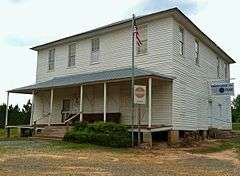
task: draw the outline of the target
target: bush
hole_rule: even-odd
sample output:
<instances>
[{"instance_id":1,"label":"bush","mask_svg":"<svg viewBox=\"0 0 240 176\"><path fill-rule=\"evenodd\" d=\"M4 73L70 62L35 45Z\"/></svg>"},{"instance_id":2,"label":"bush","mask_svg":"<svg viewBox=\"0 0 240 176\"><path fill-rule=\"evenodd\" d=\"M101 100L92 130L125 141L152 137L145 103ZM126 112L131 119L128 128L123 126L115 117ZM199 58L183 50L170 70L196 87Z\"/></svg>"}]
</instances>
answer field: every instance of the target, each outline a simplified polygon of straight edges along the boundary
<instances>
[{"instance_id":1,"label":"bush","mask_svg":"<svg viewBox=\"0 0 240 176\"><path fill-rule=\"evenodd\" d=\"M97 123L89 124L78 124L74 127L72 131L67 132L64 137L64 141L68 141L80 143L87 143L99 145L103 146L116 147L126 147L130 146L131 142L131 138L127 128L125 125L111 123L95 122Z\"/></svg>"}]
</instances>

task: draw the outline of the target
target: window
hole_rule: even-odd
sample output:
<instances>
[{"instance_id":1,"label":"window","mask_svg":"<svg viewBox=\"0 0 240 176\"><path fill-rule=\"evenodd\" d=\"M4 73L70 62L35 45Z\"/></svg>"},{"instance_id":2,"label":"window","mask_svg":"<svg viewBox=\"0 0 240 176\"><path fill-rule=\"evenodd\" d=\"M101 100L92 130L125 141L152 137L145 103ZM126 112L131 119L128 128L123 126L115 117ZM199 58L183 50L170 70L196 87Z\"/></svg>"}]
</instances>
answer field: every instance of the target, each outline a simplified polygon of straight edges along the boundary
<instances>
[{"instance_id":1,"label":"window","mask_svg":"<svg viewBox=\"0 0 240 176\"><path fill-rule=\"evenodd\" d=\"M217 78L220 78L220 60L217 56Z\"/></svg>"},{"instance_id":2,"label":"window","mask_svg":"<svg viewBox=\"0 0 240 176\"><path fill-rule=\"evenodd\" d=\"M55 60L55 49L51 49L50 51L49 49L48 63L48 69L50 70L54 70Z\"/></svg>"},{"instance_id":3,"label":"window","mask_svg":"<svg viewBox=\"0 0 240 176\"><path fill-rule=\"evenodd\" d=\"M64 98L63 103L62 111L70 111L70 99L65 99Z\"/></svg>"},{"instance_id":4,"label":"window","mask_svg":"<svg viewBox=\"0 0 240 176\"><path fill-rule=\"evenodd\" d=\"M195 61L196 65L199 65L199 43L196 39L194 43L195 57Z\"/></svg>"},{"instance_id":5,"label":"window","mask_svg":"<svg viewBox=\"0 0 240 176\"><path fill-rule=\"evenodd\" d=\"M70 67L75 66L75 62L76 52L76 44L71 44L70 46L69 44L68 53L69 51L68 62L68 67Z\"/></svg>"},{"instance_id":6,"label":"window","mask_svg":"<svg viewBox=\"0 0 240 176\"><path fill-rule=\"evenodd\" d=\"M91 63L98 63L99 61L99 54L100 46L100 42L99 38L95 38L91 40Z\"/></svg>"},{"instance_id":7,"label":"window","mask_svg":"<svg viewBox=\"0 0 240 176\"><path fill-rule=\"evenodd\" d=\"M140 37L142 44L141 46L135 45L137 46L136 50L137 48L137 54L142 54L147 53L147 34L148 36L147 32L148 34L147 29L147 25L142 25L144 26L139 26L138 30L140 35Z\"/></svg>"},{"instance_id":8,"label":"window","mask_svg":"<svg viewBox=\"0 0 240 176\"><path fill-rule=\"evenodd\" d=\"M230 79L228 78L229 68L229 63L228 65L225 61L224 66L225 76L225 80Z\"/></svg>"},{"instance_id":9,"label":"window","mask_svg":"<svg viewBox=\"0 0 240 176\"><path fill-rule=\"evenodd\" d=\"M92 39L92 52L94 52L99 51L99 47L100 41L99 43L99 38L94 38L96 39Z\"/></svg>"},{"instance_id":10,"label":"window","mask_svg":"<svg viewBox=\"0 0 240 176\"><path fill-rule=\"evenodd\" d=\"M184 30L181 28L179 28L179 51L180 55L183 55L184 53Z\"/></svg>"}]
</instances>

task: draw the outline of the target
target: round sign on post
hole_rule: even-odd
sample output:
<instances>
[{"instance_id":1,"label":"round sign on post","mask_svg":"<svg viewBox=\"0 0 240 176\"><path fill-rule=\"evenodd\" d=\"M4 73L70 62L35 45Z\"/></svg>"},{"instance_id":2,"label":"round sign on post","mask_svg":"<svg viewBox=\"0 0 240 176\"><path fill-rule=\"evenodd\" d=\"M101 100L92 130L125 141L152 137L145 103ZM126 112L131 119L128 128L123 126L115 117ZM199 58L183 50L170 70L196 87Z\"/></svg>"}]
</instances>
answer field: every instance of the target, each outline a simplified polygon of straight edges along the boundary
<instances>
[{"instance_id":1,"label":"round sign on post","mask_svg":"<svg viewBox=\"0 0 240 176\"><path fill-rule=\"evenodd\" d=\"M135 85L134 88L134 103L137 104L145 104L146 102L146 86L139 85Z\"/></svg>"}]
</instances>

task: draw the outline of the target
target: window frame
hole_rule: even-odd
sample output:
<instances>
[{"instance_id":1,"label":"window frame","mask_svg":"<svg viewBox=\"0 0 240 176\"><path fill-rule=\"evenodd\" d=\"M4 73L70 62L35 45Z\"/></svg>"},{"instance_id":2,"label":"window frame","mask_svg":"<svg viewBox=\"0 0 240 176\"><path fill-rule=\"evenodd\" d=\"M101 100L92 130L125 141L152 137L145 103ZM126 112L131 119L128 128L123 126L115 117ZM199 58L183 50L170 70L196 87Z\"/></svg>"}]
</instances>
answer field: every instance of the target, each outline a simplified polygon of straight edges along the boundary
<instances>
[{"instance_id":1,"label":"window frame","mask_svg":"<svg viewBox=\"0 0 240 176\"><path fill-rule=\"evenodd\" d=\"M48 51L48 71L54 71L55 67L55 54L56 50L57 49L53 48L49 50Z\"/></svg>"},{"instance_id":2,"label":"window frame","mask_svg":"<svg viewBox=\"0 0 240 176\"><path fill-rule=\"evenodd\" d=\"M181 27L179 27L179 37L178 41L179 45L179 54L182 56L184 56L184 37L185 39L184 34L184 29Z\"/></svg>"},{"instance_id":3,"label":"window frame","mask_svg":"<svg viewBox=\"0 0 240 176\"><path fill-rule=\"evenodd\" d=\"M62 102L62 110L63 112L67 112L71 111L71 99L63 99ZM65 106L68 105L68 107ZM67 103L69 104L66 104Z\"/></svg>"},{"instance_id":4,"label":"window frame","mask_svg":"<svg viewBox=\"0 0 240 176\"><path fill-rule=\"evenodd\" d=\"M99 59L100 47L100 38L98 37L94 37L96 38L92 38L91 41L91 51L90 64L95 64L99 63ZM98 43L97 47L95 46L97 42L97 45Z\"/></svg>"},{"instance_id":5,"label":"window frame","mask_svg":"<svg viewBox=\"0 0 240 176\"><path fill-rule=\"evenodd\" d=\"M217 77L219 80L220 76L220 68L221 62L220 64L220 59L217 55Z\"/></svg>"},{"instance_id":6,"label":"window frame","mask_svg":"<svg viewBox=\"0 0 240 176\"><path fill-rule=\"evenodd\" d=\"M72 43L68 45L68 68L75 67L76 65L76 56L77 44L76 43ZM73 53L71 50L71 47L73 47L74 45L75 49Z\"/></svg>"},{"instance_id":7,"label":"window frame","mask_svg":"<svg viewBox=\"0 0 240 176\"><path fill-rule=\"evenodd\" d=\"M92 39L91 40L91 52L98 52L100 49L100 41L99 37L97 37ZM96 43L97 43L98 45L97 44L98 47L95 46ZM96 42L96 41L97 41L97 42Z\"/></svg>"},{"instance_id":8,"label":"window frame","mask_svg":"<svg viewBox=\"0 0 240 176\"><path fill-rule=\"evenodd\" d=\"M200 50L199 40L195 39L194 42L194 51L195 57L194 55L195 59L195 64L199 66L200 66L199 54Z\"/></svg>"},{"instance_id":9,"label":"window frame","mask_svg":"<svg viewBox=\"0 0 240 176\"><path fill-rule=\"evenodd\" d=\"M143 25L139 25L138 28L140 35L140 37L142 44L143 45L139 46L137 44L136 38L135 41L136 51L136 55L144 55L148 53L148 25L146 24L141 24ZM144 35L142 35L143 31L146 32ZM141 37L143 36L146 38Z\"/></svg>"},{"instance_id":10,"label":"window frame","mask_svg":"<svg viewBox=\"0 0 240 176\"><path fill-rule=\"evenodd\" d=\"M229 64L226 62L224 62L225 67L224 70L224 75L225 73L224 77L225 75L225 80L228 80L229 78Z\"/></svg>"}]
</instances>

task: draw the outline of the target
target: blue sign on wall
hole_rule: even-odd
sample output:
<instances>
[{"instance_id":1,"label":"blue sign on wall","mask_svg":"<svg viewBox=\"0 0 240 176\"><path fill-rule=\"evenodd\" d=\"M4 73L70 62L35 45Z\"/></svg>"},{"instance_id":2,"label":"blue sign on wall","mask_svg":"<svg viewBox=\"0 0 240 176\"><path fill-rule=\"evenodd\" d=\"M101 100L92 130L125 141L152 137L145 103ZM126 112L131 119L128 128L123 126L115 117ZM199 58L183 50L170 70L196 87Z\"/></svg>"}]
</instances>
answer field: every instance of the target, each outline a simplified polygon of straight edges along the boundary
<instances>
[{"instance_id":1,"label":"blue sign on wall","mask_svg":"<svg viewBox=\"0 0 240 176\"><path fill-rule=\"evenodd\" d=\"M214 83L211 85L211 89L212 95L234 95L234 84L232 83Z\"/></svg>"}]
</instances>

